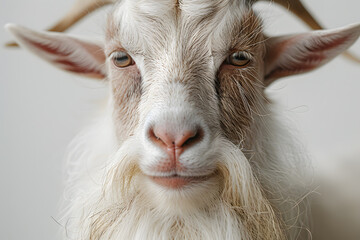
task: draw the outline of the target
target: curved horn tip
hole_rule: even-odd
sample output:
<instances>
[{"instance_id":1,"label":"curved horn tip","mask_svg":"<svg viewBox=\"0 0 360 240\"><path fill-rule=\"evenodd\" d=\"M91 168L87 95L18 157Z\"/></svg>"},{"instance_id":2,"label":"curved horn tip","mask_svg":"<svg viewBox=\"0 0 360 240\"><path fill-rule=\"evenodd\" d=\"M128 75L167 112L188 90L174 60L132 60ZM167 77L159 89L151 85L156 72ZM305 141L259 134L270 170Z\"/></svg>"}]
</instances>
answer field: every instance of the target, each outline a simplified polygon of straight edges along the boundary
<instances>
[{"instance_id":1,"label":"curved horn tip","mask_svg":"<svg viewBox=\"0 0 360 240\"><path fill-rule=\"evenodd\" d=\"M358 64L360 64L360 59L359 57L354 55L352 52L347 51L343 53L343 56L348 60L354 62Z\"/></svg>"},{"instance_id":2,"label":"curved horn tip","mask_svg":"<svg viewBox=\"0 0 360 240\"><path fill-rule=\"evenodd\" d=\"M12 48L16 47L20 47L19 46L16 42L8 42L10 43L6 43L5 46L6 47Z\"/></svg>"},{"instance_id":3,"label":"curved horn tip","mask_svg":"<svg viewBox=\"0 0 360 240\"><path fill-rule=\"evenodd\" d=\"M8 23L6 24L5 24L4 28L9 32L13 34L14 34L15 29L18 28L18 25L17 25L13 23ZM9 42L5 44L5 47L19 47L19 46L16 42L12 41L13 42Z\"/></svg>"}]
</instances>

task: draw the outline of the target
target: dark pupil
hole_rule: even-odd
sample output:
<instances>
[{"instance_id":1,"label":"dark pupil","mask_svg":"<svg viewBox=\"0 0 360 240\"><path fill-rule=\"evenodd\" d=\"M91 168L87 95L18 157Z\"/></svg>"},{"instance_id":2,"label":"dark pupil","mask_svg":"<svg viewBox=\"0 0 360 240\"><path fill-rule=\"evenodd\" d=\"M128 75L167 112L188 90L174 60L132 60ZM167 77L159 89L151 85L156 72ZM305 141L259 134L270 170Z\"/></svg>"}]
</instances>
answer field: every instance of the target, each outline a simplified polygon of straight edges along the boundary
<instances>
[{"instance_id":1,"label":"dark pupil","mask_svg":"<svg viewBox=\"0 0 360 240\"><path fill-rule=\"evenodd\" d=\"M243 54L239 53L236 53L233 55L234 59L241 61L243 60L247 60L247 59Z\"/></svg>"},{"instance_id":2,"label":"dark pupil","mask_svg":"<svg viewBox=\"0 0 360 240\"><path fill-rule=\"evenodd\" d=\"M116 56L115 59L117 62L123 62L128 60L128 58L125 54L124 56Z\"/></svg>"}]
</instances>

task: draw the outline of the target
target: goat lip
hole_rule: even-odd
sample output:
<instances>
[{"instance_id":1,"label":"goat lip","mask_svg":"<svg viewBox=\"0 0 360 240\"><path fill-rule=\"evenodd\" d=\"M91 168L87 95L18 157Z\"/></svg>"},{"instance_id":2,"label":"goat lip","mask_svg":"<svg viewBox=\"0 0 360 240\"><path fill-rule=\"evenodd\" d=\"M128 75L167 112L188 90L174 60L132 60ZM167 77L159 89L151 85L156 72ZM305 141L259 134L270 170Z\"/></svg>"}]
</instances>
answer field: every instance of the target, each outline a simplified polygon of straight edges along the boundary
<instances>
[{"instance_id":1,"label":"goat lip","mask_svg":"<svg viewBox=\"0 0 360 240\"><path fill-rule=\"evenodd\" d=\"M186 176L174 175L172 176L162 177L154 176L150 176L150 179L154 181L156 184L172 189L179 189L184 187L187 185L198 183L206 180L211 176Z\"/></svg>"}]
</instances>

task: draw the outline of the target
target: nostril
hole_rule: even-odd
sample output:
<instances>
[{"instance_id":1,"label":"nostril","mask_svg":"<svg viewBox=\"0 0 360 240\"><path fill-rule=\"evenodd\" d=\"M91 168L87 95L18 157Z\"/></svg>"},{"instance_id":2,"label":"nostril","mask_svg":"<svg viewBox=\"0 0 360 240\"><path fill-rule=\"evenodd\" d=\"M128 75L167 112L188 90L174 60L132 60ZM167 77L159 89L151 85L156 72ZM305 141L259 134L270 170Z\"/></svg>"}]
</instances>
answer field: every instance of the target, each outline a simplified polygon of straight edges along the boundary
<instances>
[{"instance_id":1,"label":"nostril","mask_svg":"<svg viewBox=\"0 0 360 240\"><path fill-rule=\"evenodd\" d=\"M165 138L165 136L158 133L158 134L155 132L153 128L152 127L149 131L149 137L151 141L152 141L156 144L161 146L162 147L166 147L169 145L165 143L163 139Z\"/></svg>"},{"instance_id":2,"label":"nostril","mask_svg":"<svg viewBox=\"0 0 360 240\"><path fill-rule=\"evenodd\" d=\"M182 134L182 138L177 142L176 147L178 147L187 148L192 146L201 141L204 135L204 133L202 129L201 128L197 128L197 130L193 131L186 131L186 132Z\"/></svg>"}]
</instances>

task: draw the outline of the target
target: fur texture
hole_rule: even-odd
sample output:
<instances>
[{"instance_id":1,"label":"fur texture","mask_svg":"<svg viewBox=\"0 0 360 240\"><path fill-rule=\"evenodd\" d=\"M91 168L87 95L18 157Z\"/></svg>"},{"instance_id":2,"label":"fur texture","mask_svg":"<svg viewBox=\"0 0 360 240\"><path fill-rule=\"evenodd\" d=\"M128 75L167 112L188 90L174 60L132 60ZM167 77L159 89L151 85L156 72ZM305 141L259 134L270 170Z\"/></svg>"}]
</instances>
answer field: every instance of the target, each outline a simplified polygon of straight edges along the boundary
<instances>
[{"instance_id":1,"label":"fur texture","mask_svg":"<svg viewBox=\"0 0 360 240\"><path fill-rule=\"evenodd\" d=\"M105 61L101 44L90 43L80 44L74 39L57 34L40 33L14 26L8 27L23 45L41 57L66 70L88 75L96 74L106 76L110 87L108 103L98 122L73 141L67 164L67 185L63 220L67 237L71 239L182 239L311 239L309 218L308 195L313 191L312 176L305 152L284 127L280 127L273 105L266 96L265 87L277 78L308 71L325 63L350 46L360 35L360 26L351 26L343 29L275 38L269 38L263 34L261 19L253 12L247 1L161 0L124 0L118 2L108 17L105 46ZM162 172L163 166L169 163L169 158L165 151L156 144L148 133L160 125L169 134L180 134L192 129L201 129L201 138L185 150L177 160L178 167ZM183 178L194 177L202 180L177 189L167 188L154 182L153 178L169 178L175 175ZM126 52L135 64L120 68L113 64L113 53L118 51ZM242 66L231 64L229 59L233 53L242 53L248 62ZM85 57L91 64L81 65L81 59ZM59 56L65 64L59 64Z\"/></svg>"},{"instance_id":2,"label":"fur texture","mask_svg":"<svg viewBox=\"0 0 360 240\"><path fill-rule=\"evenodd\" d=\"M96 187L89 185L86 191L74 190L75 196L70 214L75 214L74 225L67 228L81 230L73 233L76 239L118 239L126 236L132 239L239 239L284 239L289 235L297 236L302 228L308 227L296 218L306 213L301 199L308 189L298 190L297 185L305 184L293 176L302 175L295 169L304 169L304 165L296 159L297 153L290 157L282 158L286 154L272 147L267 140L275 138L265 130L276 125L269 115L268 104L263 91L261 64L264 48L261 22L245 4L220 2L207 5L202 1L182 2L180 15L172 19L177 6L169 6L170 1L158 1L155 5L136 4L132 2L121 2L109 19L109 27L106 48L109 56L112 49L126 49L137 63L137 68L131 66L128 71L115 69L109 63L109 77L113 89L110 107L113 113L119 149L106 155L112 156L95 171L92 167L92 175L87 170L82 177L90 179L79 181L86 183L96 180ZM142 130L149 124L161 121L174 127L182 126L186 122L202 122L210 142L196 151L206 154L202 161L199 155L189 154L189 169L195 160L194 172L201 170L201 175L206 171L213 174L209 180L195 186L189 186L179 191L168 190L153 183L144 174L151 174L151 163L163 156L154 154L159 150L144 143ZM252 53L253 63L247 70L223 69L217 70L228 52L224 49L246 50ZM83 160L94 162L97 158L84 156ZM149 21L137 20L138 16L149 17ZM225 35L231 35L231 41L221 38ZM137 15L130 15L133 8L137 11ZM204 9L195 14L192 9ZM126 21L134 25L117 24ZM97 153L102 152L92 147L88 147ZM289 187L290 175L293 180ZM254 141L263 138L264 142ZM80 163L79 167L89 164ZM142 34L133 36L134 32Z\"/></svg>"}]
</instances>

